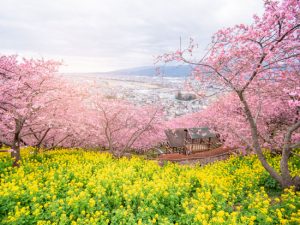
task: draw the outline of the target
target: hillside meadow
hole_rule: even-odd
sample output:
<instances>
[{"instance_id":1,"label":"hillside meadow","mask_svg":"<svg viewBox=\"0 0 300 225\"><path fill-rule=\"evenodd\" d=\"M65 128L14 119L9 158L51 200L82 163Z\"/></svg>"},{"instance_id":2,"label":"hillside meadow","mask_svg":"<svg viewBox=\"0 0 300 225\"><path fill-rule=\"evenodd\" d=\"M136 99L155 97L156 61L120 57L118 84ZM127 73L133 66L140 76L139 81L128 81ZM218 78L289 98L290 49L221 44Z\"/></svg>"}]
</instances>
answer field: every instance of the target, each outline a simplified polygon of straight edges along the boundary
<instances>
[{"instance_id":1,"label":"hillside meadow","mask_svg":"<svg viewBox=\"0 0 300 225\"><path fill-rule=\"evenodd\" d=\"M300 224L300 192L295 192L291 189L280 190L277 184L265 171L255 156L239 157L232 157L226 161L222 161L202 167L198 166L186 166L170 163L159 166L157 162L143 159L138 157L115 159L109 153L90 152L82 150L62 149L36 155L30 153L32 149L22 150L23 159L19 168L11 167L12 159L5 153L1 153L0 160L1 181L0 186L0 224L7 224L97 224L220 224ZM292 158L290 167L293 175L300 172L300 158ZM277 157L268 156L269 162L274 165L279 161Z\"/></svg>"}]
</instances>

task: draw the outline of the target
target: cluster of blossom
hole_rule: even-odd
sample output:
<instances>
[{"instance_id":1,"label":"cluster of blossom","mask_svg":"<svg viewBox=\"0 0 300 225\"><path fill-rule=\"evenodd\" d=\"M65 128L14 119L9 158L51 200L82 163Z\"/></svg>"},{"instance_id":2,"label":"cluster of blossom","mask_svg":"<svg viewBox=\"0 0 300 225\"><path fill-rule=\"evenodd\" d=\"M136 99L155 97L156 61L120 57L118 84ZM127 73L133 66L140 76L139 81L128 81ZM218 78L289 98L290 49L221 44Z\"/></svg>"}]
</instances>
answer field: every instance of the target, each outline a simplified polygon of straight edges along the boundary
<instances>
[{"instance_id":1,"label":"cluster of blossom","mask_svg":"<svg viewBox=\"0 0 300 225\"><path fill-rule=\"evenodd\" d=\"M74 147L92 147L107 146L113 151L117 151L119 155L131 148L135 148L142 150L150 147L161 139L160 130L161 122L159 121L161 113L157 107L148 106L146 107L138 107L125 102L114 100L108 100L103 97L99 99L97 94L90 94L93 87L86 85L77 86L67 81L57 74L59 63L54 61L21 59L17 56L9 56L1 55L0 61L0 143L11 147L11 154L18 161L20 157L20 146L29 145L37 148Z\"/></svg>"}]
</instances>

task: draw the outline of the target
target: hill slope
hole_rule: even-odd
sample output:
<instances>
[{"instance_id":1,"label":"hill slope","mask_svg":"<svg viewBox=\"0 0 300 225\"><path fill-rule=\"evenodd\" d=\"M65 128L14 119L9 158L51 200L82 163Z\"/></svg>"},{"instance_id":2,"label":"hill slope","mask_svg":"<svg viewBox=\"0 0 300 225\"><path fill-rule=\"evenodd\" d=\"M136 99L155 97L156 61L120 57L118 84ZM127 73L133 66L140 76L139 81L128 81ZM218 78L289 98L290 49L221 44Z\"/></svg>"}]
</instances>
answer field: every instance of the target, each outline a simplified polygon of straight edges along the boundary
<instances>
[{"instance_id":1,"label":"hill slope","mask_svg":"<svg viewBox=\"0 0 300 225\"><path fill-rule=\"evenodd\" d=\"M264 171L256 157L234 158L203 167L193 167L170 164L161 167L154 161L148 161L135 157L131 158L113 159L111 155L92 152L69 150L61 150L35 156L28 153L23 153L23 162L21 167L17 169L10 168L10 159L4 153L0 153L0 170L1 174L0 193L0 224L46 224L55 222L62 224L186 224L275 224L285 223L298 224L300 216L300 193L287 190L281 195L275 198L269 197L266 191L277 186ZM299 172L299 160L293 159L293 172ZM274 164L278 159L269 157Z\"/></svg>"}]
</instances>

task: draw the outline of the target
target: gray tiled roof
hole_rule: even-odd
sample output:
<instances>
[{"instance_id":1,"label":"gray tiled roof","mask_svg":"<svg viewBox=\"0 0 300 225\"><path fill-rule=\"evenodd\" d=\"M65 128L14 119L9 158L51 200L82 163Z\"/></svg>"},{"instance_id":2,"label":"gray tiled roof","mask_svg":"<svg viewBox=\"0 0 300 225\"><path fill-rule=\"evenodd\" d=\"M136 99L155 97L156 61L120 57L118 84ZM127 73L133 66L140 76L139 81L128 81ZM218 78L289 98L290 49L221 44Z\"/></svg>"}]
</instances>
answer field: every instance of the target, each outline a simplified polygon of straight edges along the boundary
<instances>
[{"instance_id":1,"label":"gray tiled roof","mask_svg":"<svg viewBox=\"0 0 300 225\"><path fill-rule=\"evenodd\" d=\"M172 129L165 130L165 133L168 139L169 145L172 147L184 147L186 138L194 139L211 138L215 138L216 136L216 134L211 131L208 127L202 127L198 128L181 128L170 130Z\"/></svg>"}]
</instances>

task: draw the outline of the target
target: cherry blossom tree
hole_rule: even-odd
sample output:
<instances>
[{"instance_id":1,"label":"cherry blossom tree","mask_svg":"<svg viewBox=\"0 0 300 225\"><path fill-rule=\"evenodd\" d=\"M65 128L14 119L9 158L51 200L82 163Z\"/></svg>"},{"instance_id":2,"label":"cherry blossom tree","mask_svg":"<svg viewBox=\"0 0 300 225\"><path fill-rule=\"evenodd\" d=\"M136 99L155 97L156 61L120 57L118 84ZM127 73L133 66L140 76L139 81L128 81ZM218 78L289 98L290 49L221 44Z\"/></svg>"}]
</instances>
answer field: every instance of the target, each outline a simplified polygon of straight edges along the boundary
<instances>
[{"instance_id":1,"label":"cherry blossom tree","mask_svg":"<svg viewBox=\"0 0 300 225\"><path fill-rule=\"evenodd\" d=\"M94 93L92 104L92 108L94 111L93 129L98 140L99 145L105 146L109 149L111 153L117 157L121 156L125 153L132 149L143 151L158 144L164 138L161 117L162 119L162 113L158 106L137 106L123 100L113 99L106 99L102 96Z\"/></svg>"},{"instance_id":2,"label":"cherry blossom tree","mask_svg":"<svg viewBox=\"0 0 300 225\"><path fill-rule=\"evenodd\" d=\"M17 166L20 159L20 146L34 146L37 152L40 148L51 149L58 147L92 147L107 146L115 156L119 157L129 150L133 149L143 151L157 144L164 136L162 132L162 112L158 107L148 106L137 106L121 100L111 99L98 95L93 85L83 85L79 87L57 75L58 63L54 61L20 59L16 56L1 56L0 61L0 143L10 147L11 155L14 159L14 165Z\"/></svg>"},{"instance_id":3,"label":"cherry blossom tree","mask_svg":"<svg viewBox=\"0 0 300 225\"><path fill-rule=\"evenodd\" d=\"M36 147L37 152L41 147L44 149L53 149L57 147L79 147L91 145L93 141L89 138L90 134L86 123L89 117L87 108L83 99L84 93L73 85L72 83L56 78L57 83L59 80L59 86L56 86L56 94L58 97L49 105L43 110L39 111L38 115L33 118L33 121L29 121L24 128L22 135L22 139L28 145Z\"/></svg>"},{"instance_id":4,"label":"cherry blossom tree","mask_svg":"<svg viewBox=\"0 0 300 225\"><path fill-rule=\"evenodd\" d=\"M0 91L1 95L0 100L0 142L10 147L11 156L15 158L14 165L17 166L20 159L20 146L34 146L38 152L40 147L47 148L63 147L85 146L92 142L88 129L85 125L86 117L83 116L87 110L82 100L84 93L69 82L56 74L60 63L53 61L20 59L16 56L0 56Z\"/></svg>"},{"instance_id":5,"label":"cherry blossom tree","mask_svg":"<svg viewBox=\"0 0 300 225\"><path fill-rule=\"evenodd\" d=\"M281 151L283 144L283 137L288 127L293 125L298 116L298 109L289 105L288 102L289 96L282 91L281 95L277 90L272 93L262 93L258 96L252 95L248 100L251 110L255 111L255 118L259 133L259 142L262 147L268 148L275 152ZM190 118L190 121L197 121L202 126L208 126L212 128L222 135L222 139L225 140L225 144L229 146L243 146L246 148L251 149L251 143L252 139L250 127L248 125L247 117L243 111L243 107L238 98L234 93L229 93L221 97L206 109L193 115L194 118ZM300 140L296 133L294 134L291 142L296 143Z\"/></svg>"},{"instance_id":6,"label":"cherry blossom tree","mask_svg":"<svg viewBox=\"0 0 300 225\"><path fill-rule=\"evenodd\" d=\"M215 34L206 54L199 60L194 60L189 57L193 52L196 45L191 41L190 46L185 50L163 55L159 59L167 62L173 60L185 62L194 66L193 76L204 90L211 85L224 93L229 93L227 98L222 98L223 102L219 101L214 110L222 110L226 115L221 118L228 121L227 125L223 123L223 135L228 137L235 133L235 138L240 137L240 140L253 149L256 153L263 166L270 174L275 179L285 188L293 185L300 189L300 176L292 177L288 167L288 160L294 147L298 145L297 140L300 125L299 112L299 89L300 79L299 75L300 59L300 2L296 0L283 0L282 2L272 1L265 1L265 11L262 17L254 16L254 22L249 25L242 24L220 30ZM276 135L282 139L281 145L282 155L280 165L280 172L276 171L267 161L262 150L262 134L267 134L266 129L276 129ZM285 95L283 86L287 86ZM278 107L283 108L278 114ZM250 140L244 138L250 135ZM269 141L265 138L265 144ZM270 140L275 141L274 136ZM224 110L229 110L227 114ZM247 123L247 127L242 126Z\"/></svg>"},{"instance_id":7,"label":"cherry blossom tree","mask_svg":"<svg viewBox=\"0 0 300 225\"><path fill-rule=\"evenodd\" d=\"M11 147L11 154L15 159L14 165L17 165L20 158L20 145L25 142L21 137L22 130L27 126L28 122L33 120L38 113L48 107L57 98L54 78L54 74L56 73L59 63L54 61L36 60L30 60L24 59L20 61L17 56L0 56L0 91L1 95L0 100L0 141L6 145Z\"/></svg>"}]
</instances>

